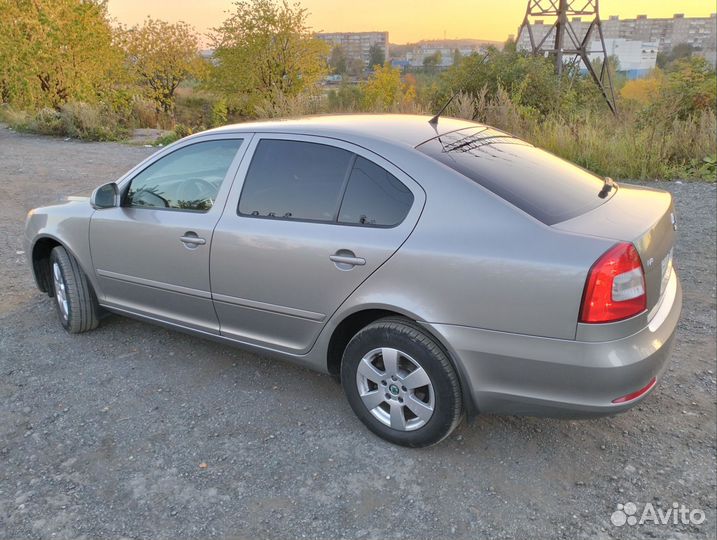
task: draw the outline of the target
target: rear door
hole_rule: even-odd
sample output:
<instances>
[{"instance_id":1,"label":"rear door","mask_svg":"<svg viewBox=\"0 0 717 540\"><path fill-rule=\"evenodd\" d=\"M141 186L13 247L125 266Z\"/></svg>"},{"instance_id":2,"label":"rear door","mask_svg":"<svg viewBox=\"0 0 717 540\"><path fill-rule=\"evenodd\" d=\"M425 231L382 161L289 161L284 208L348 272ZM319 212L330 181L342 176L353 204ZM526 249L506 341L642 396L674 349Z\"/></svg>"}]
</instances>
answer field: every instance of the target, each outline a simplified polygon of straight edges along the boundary
<instances>
[{"instance_id":1,"label":"rear door","mask_svg":"<svg viewBox=\"0 0 717 540\"><path fill-rule=\"evenodd\" d=\"M386 160L359 147L332 139L304 136L265 134L254 138L242 163L224 212L215 230L211 255L212 295L223 335L246 342L295 353L309 350L325 322L346 298L399 248L413 229L423 207L426 196L417 184Z\"/></svg>"}]
</instances>

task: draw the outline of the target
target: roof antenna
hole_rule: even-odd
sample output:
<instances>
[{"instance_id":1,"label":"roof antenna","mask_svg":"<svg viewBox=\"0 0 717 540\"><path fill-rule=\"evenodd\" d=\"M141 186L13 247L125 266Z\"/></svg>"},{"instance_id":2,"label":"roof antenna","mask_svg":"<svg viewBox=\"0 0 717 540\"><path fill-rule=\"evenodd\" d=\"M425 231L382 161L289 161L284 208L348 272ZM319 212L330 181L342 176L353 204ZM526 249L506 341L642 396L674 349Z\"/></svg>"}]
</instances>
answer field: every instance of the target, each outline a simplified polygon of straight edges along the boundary
<instances>
[{"instance_id":1,"label":"roof antenna","mask_svg":"<svg viewBox=\"0 0 717 540\"><path fill-rule=\"evenodd\" d=\"M446 109L457 95L460 93L460 90L453 94L453 95L440 110L438 113L429 120L429 124L433 125L433 126L437 125L439 118Z\"/></svg>"},{"instance_id":2,"label":"roof antenna","mask_svg":"<svg viewBox=\"0 0 717 540\"><path fill-rule=\"evenodd\" d=\"M457 95L461 92L460 88L448 101L440 110L438 113L429 120L429 124L433 125L434 127L437 125L439 118L446 109ZM481 64L485 62L488 57L488 52L479 58Z\"/></svg>"}]
</instances>

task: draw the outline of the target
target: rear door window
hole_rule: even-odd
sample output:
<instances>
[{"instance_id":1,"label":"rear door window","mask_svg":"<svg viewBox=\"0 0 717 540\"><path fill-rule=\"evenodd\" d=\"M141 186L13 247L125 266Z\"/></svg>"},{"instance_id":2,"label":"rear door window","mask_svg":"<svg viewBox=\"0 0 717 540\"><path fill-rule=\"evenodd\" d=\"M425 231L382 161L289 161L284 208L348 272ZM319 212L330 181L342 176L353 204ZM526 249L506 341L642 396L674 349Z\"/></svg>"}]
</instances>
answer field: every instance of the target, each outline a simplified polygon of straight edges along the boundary
<instances>
[{"instance_id":1,"label":"rear door window","mask_svg":"<svg viewBox=\"0 0 717 540\"><path fill-rule=\"evenodd\" d=\"M335 221L353 153L343 149L327 145L299 141L264 139L258 144L247 173L239 204L239 213L246 216L321 221Z\"/></svg>"},{"instance_id":2,"label":"rear door window","mask_svg":"<svg viewBox=\"0 0 717 540\"><path fill-rule=\"evenodd\" d=\"M264 139L258 143L247 172L238 207L238 214L250 217L312 221L373 227L392 227L403 221L411 207L414 199L412 192L392 174L373 162L345 149L318 143L292 140Z\"/></svg>"},{"instance_id":3,"label":"rear door window","mask_svg":"<svg viewBox=\"0 0 717 540\"><path fill-rule=\"evenodd\" d=\"M449 133L422 143L417 149L476 182L525 212L546 224L550 225L573 218L603 204L609 197L603 199L598 196L604 184L604 180L581 168L509 135L490 128L477 127Z\"/></svg>"}]
</instances>

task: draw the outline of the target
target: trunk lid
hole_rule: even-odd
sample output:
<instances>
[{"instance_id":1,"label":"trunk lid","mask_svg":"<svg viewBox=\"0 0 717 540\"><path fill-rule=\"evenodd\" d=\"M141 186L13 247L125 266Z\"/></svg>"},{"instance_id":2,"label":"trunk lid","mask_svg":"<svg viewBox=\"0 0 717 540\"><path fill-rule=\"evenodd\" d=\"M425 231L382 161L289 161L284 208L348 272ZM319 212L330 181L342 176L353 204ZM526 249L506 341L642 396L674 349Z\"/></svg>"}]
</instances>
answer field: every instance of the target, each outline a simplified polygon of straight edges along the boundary
<instances>
[{"instance_id":1,"label":"trunk lid","mask_svg":"<svg viewBox=\"0 0 717 540\"><path fill-rule=\"evenodd\" d=\"M659 302L672 270L672 256L676 233L673 202L671 194L667 192L643 187L620 184L615 194L604 204L584 214L560 223L553 225L554 228L568 232L593 236L619 241L633 242L640 256L645 273L648 312Z\"/></svg>"}]
</instances>

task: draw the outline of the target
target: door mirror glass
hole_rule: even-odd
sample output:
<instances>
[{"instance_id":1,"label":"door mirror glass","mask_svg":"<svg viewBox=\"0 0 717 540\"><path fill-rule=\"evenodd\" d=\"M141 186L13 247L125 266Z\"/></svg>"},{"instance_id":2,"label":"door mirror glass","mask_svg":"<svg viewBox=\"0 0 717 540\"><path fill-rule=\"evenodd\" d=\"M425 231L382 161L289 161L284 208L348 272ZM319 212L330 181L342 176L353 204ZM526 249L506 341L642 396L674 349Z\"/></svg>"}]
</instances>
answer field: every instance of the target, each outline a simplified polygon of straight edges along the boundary
<instances>
[{"instance_id":1,"label":"door mirror glass","mask_svg":"<svg viewBox=\"0 0 717 540\"><path fill-rule=\"evenodd\" d=\"M91 196L90 202L94 209L98 209L111 208L119 206L119 190L117 184L113 182L102 185L95 189Z\"/></svg>"}]
</instances>

